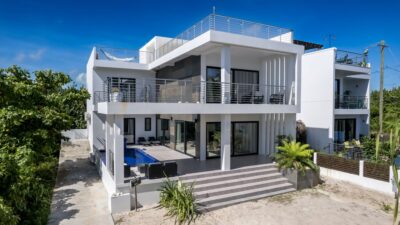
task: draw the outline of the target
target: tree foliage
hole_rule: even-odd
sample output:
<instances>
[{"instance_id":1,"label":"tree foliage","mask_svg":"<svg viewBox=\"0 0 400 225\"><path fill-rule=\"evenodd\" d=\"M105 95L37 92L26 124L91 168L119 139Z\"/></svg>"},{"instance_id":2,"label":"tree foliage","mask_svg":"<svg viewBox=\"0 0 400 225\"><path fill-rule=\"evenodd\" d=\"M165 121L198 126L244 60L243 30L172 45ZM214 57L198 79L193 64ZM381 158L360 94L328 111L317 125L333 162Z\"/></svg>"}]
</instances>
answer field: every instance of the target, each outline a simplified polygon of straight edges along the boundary
<instances>
[{"instance_id":1,"label":"tree foliage","mask_svg":"<svg viewBox=\"0 0 400 225\"><path fill-rule=\"evenodd\" d=\"M308 168L315 171L319 168L313 163L312 158L314 150L310 149L308 144L303 144L299 142L283 140L283 145L278 147L278 151L276 155L276 160L279 169L295 169L300 171L304 174L306 169Z\"/></svg>"},{"instance_id":2,"label":"tree foliage","mask_svg":"<svg viewBox=\"0 0 400 225\"><path fill-rule=\"evenodd\" d=\"M396 87L391 89L384 89L383 96L384 94L384 99L383 104L384 102L383 113L383 129L385 133L389 133L391 129L393 129L400 125L400 87ZM379 90L375 90L371 92L370 99L371 99L370 106L370 125L371 133L376 134L379 132Z\"/></svg>"},{"instance_id":3,"label":"tree foliage","mask_svg":"<svg viewBox=\"0 0 400 225\"><path fill-rule=\"evenodd\" d=\"M71 78L67 75L49 70L45 71L37 71L33 74L16 66L5 69L0 69L0 205L0 224L46 224L56 174L61 137L61 131L82 126L83 115L79 115L82 111L82 103L90 96L84 88L78 88L71 84Z\"/></svg>"}]
</instances>

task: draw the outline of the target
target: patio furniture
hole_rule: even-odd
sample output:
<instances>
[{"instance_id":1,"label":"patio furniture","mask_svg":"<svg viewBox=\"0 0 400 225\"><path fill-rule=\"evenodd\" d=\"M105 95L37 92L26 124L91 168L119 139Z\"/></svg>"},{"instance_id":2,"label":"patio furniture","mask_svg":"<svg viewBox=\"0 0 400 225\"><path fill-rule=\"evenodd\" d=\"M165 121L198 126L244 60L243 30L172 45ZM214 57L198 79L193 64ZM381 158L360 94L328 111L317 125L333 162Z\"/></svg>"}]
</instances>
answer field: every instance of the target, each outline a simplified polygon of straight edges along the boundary
<instances>
[{"instance_id":1,"label":"patio furniture","mask_svg":"<svg viewBox=\"0 0 400 225\"><path fill-rule=\"evenodd\" d=\"M150 145L150 142L146 141L147 140L143 137L138 137L138 143L141 145Z\"/></svg>"},{"instance_id":2,"label":"patio furniture","mask_svg":"<svg viewBox=\"0 0 400 225\"><path fill-rule=\"evenodd\" d=\"M147 164L140 164L137 166L140 173L145 173L147 169Z\"/></svg>"},{"instance_id":3,"label":"patio furniture","mask_svg":"<svg viewBox=\"0 0 400 225\"><path fill-rule=\"evenodd\" d=\"M151 144L159 145L161 142L154 137L149 137L148 140Z\"/></svg>"},{"instance_id":4,"label":"patio furniture","mask_svg":"<svg viewBox=\"0 0 400 225\"><path fill-rule=\"evenodd\" d=\"M164 165L159 162L155 163L150 163L148 164L146 169L145 174L148 179L152 179L163 178L164 176Z\"/></svg>"},{"instance_id":5,"label":"patio furniture","mask_svg":"<svg viewBox=\"0 0 400 225\"><path fill-rule=\"evenodd\" d=\"M271 94L269 99L269 103L274 104L284 104L284 94Z\"/></svg>"},{"instance_id":6,"label":"patio furniture","mask_svg":"<svg viewBox=\"0 0 400 225\"><path fill-rule=\"evenodd\" d=\"M264 95L260 94L262 93L258 91L256 91L254 95L253 103L256 104L260 104L264 103Z\"/></svg>"},{"instance_id":7,"label":"patio furniture","mask_svg":"<svg viewBox=\"0 0 400 225\"><path fill-rule=\"evenodd\" d=\"M177 175L177 162L175 161L172 161L168 162L164 162L164 172L167 177L172 177Z\"/></svg>"}]
</instances>

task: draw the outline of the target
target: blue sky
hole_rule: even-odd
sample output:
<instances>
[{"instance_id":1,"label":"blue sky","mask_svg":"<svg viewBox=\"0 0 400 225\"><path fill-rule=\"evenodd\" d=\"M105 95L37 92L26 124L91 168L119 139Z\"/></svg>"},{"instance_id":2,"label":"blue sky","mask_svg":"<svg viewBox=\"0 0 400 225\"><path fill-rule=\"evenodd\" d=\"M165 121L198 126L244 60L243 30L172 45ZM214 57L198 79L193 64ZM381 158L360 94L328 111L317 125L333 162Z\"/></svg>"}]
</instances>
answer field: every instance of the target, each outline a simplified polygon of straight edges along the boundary
<instances>
[{"instance_id":1,"label":"blue sky","mask_svg":"<svg viewBox=\"0 0 400 225\"><path fill-rule=\"evenodd\" d=\"M379 51L375 44L383 38L390 47L386 52L386 65L392 67L385 70L385 87L389 88L400 84L400 0L364 1L295 1L238 1L232 0L182 1L105 1L101 0L91 1L53 1L42 1L0 0L1 9L0 18L0 68L16 64L32 71L40 69L51 69L64 72L72 76L78 84L83 83L87 59L93 46L98 45L120 48L137 49L155 35L174 37L212 11L212 6L216 6L217 13L225 15L293 29L295 33L295 38L327 45L329 33L336 36L333 45L341 49L360 52L369 47L372 70L371 88L376 89L379 85Z\"/></svg>"}]
</instances>

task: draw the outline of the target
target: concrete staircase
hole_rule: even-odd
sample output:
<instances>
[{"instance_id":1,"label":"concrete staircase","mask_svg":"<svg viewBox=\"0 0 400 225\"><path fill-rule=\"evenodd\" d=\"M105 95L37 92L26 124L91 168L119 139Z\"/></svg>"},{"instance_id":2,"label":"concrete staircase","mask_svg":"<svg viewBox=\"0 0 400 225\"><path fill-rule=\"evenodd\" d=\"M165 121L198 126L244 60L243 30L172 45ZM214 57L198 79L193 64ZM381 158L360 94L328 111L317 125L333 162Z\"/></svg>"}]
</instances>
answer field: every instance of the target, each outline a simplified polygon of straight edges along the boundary
<instances>
[{"instance_id":1,"label":"concrete staircase","mask_svg":"<svg viewBox=\"0 0 400 225\"><path fill-rule=\"evenodd\" d=\"M289 183L287 179L283 177L277 169L274 164L263 164L261 165L257 165L245 167L228 171L212 171L190 174L179 177L180 180L184 183L190 184L194 182L194 193L201 211L209 211L240 203L259 199L267 197L290 192L295 191L295 189L291 183Z\"/></svg>"}]
</instances>

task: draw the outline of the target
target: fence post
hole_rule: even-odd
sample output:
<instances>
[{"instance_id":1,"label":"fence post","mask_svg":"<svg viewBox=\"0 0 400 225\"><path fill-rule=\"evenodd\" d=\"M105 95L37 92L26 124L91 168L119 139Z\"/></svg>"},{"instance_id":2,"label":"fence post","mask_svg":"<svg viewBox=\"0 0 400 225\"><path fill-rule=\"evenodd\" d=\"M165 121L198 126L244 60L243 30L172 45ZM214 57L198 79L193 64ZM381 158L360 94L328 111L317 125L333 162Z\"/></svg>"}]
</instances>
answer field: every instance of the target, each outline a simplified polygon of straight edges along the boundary
<instances>
[{"instance_id":1,"label":"fence post","mask_svg":"<svg viewBox=\"0 0 400 225\"><path fill-rule=\"evenodd\" d=\"M317 154L315 151L313 154L313 160L314 164L317 164Z\"/></svg>"},{"instance_id":2,"label":"fence post","mask_svg":"<svg viewBox=\"0 0 400 225\"><path fill-rule=\"evenodd\" d=\"M359 163L359 176L362 177L364 176L364 160L360 160Z\"/></svg>"}]
</instances>

